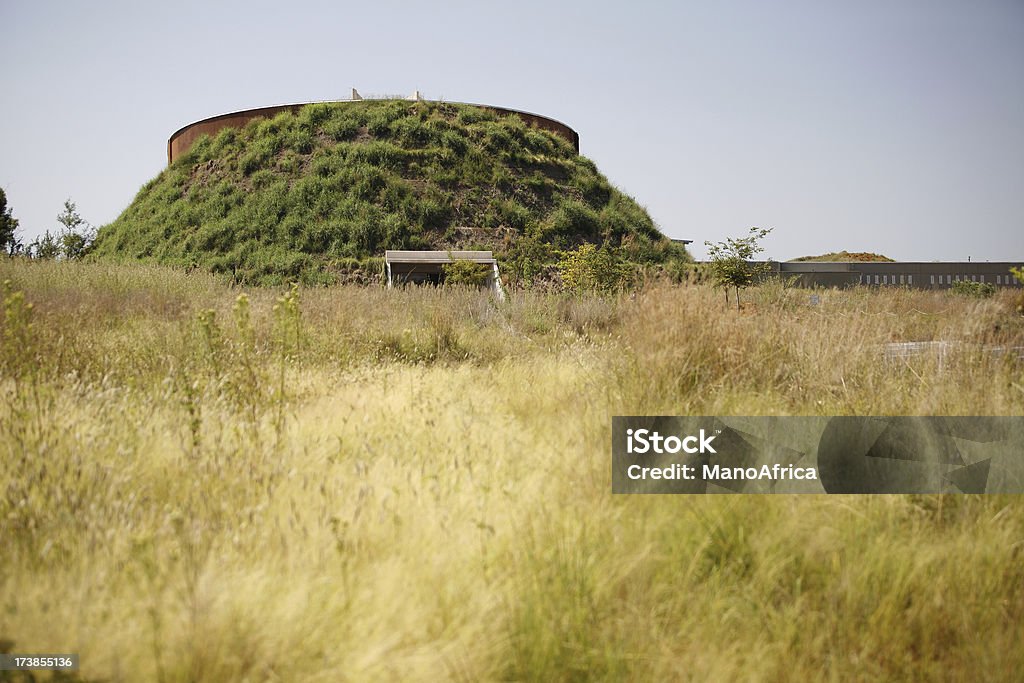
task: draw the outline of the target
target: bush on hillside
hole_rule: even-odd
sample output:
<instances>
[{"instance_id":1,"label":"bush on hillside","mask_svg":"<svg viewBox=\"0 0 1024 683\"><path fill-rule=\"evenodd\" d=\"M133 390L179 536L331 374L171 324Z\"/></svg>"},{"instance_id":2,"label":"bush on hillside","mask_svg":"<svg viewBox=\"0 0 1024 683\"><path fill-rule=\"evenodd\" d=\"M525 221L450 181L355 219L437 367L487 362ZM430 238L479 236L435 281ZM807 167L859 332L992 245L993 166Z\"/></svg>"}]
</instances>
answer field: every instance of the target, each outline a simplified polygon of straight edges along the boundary
<instances>
[{"instance_id":1,"label":"bush on hillside","mask_svg":"<svg viewBox=\"0 0 1024 683\"><path fill-rule=\"evenodd\" d=\"M482 287L486 285L491 269L488 265L463 259L457 259L444 266L444 282L448 285L458 285Z\"/></svg>"},{"instance_id":2,"label":"bush on hillside","mask_svg":"<svg viewBox=\"0 0 1024 683\"><path fill-rule=\"evenodd\" d=\"M597 248L593 243L585 243L578 248L563 254L558 265L563 285L569 291L579 294L590 292L612 292L627 286L631 280L631 271L628 264L622 260L620 256L607 247Z\"/></svg>"}]
</instances>

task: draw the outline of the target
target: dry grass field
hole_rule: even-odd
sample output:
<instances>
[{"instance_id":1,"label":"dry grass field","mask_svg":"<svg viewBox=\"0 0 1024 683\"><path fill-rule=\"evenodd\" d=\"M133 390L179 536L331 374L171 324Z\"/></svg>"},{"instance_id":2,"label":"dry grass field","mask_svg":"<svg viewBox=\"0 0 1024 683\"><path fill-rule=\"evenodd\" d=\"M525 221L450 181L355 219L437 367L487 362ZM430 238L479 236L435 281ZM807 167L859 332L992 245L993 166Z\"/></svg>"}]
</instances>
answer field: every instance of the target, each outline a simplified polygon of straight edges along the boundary
<instances>
[{"instance_id":1,"label":"dry grass field","mask_svg":"<svg viewBox=\"0 0 1024 683\"><path fill-rule=\"evenodd\" d=\"M234 289L206 275L150 267L0 260L4 299L0 379L0 636L14 652L79 652L81 681L732 681L1019 680L1024 667L1024 501L994 496L611 496L610 417L622 414L1023 415L1024 362L986 349L1024 345L1024 325L1008 292L985 301L907 290L824 292L814 307L805 292L767 285L747 293L744 311L726 307L721 292L707 287L652 285L633 296L578 298L523 292L498 305L477 292L445 289L387 290L351 287L289 290ZM891 362L882 351L889 341L963 341L941 362L927 354Z\"/></svg>"}]
</instances>

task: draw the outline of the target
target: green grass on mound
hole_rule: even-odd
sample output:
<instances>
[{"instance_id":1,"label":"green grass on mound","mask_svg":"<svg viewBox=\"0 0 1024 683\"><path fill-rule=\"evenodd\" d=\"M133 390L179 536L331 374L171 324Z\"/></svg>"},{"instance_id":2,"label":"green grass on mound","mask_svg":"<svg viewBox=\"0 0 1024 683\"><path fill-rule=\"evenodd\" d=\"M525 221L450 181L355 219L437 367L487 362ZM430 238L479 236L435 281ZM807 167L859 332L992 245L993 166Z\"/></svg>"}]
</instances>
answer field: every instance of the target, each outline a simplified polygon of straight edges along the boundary
<instances>
[{"instance_id":1,"label":"green grass on mound","mask_svg":"<svg viewBox=\"0 0 1024 683\"><path fill-rule=\"evenodd\" d=\"M334 282L341 273L365 274L385 249L488 248L515 256L531 250L550 262L553 251L589 242L622 249L623 257L636 262L658 262L686 255L661 235L646 210L616 188L563 137L526 125L521 119L466 105L391 100L309 105L299 111L256 120L241 129L225 129L213 138L205 137L140 190L134 201L116 220L99 231L94 254L231 273L242 282L272 284L297 278L307 282Z\"/></svg>"}]
</instances>

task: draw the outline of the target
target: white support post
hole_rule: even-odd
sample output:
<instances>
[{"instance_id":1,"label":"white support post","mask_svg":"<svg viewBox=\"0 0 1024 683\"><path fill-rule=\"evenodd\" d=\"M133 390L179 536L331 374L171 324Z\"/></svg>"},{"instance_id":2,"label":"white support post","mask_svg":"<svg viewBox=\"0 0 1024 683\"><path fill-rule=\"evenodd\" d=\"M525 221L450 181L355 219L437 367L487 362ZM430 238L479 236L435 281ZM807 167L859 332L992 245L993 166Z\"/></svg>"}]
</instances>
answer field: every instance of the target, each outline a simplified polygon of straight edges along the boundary
<instances>
[{"instance_id":1,"label":"white support post","mask_svg":"<svg viewBox=\"0 0 1024 683\"><path fill-rule=\"evenodd\" d=\"M493 270L493 288L496 298L500 301L505 301L505 294L502 287L497 263L496 262L492 264Z\"/></svg>"}]
</instances>

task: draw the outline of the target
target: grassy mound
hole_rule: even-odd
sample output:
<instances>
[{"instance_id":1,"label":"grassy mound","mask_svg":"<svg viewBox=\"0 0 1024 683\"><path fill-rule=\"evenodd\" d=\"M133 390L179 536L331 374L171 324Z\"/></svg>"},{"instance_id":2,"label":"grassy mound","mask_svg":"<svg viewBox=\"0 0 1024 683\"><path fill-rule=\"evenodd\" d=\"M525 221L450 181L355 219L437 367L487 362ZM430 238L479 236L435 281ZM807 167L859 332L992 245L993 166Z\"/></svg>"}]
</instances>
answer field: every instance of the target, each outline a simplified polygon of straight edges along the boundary
<instances>
[{"instance_id":1,"label":"grassy mound","mask_svg":"<svg viewBox=\"0 0 1024 683\"><path fill-rule=\"evenodd\" d=\"M895 260L883 255L869 252L849 252L844 250L839 252L831 252L826 254L815 256L806 256L793 259L790 262L893 262Z\"/></svg>"},{"instance_id":2,"label":"grassy mound","mask_svg":"<svg viewBox=\"0 0 1024 683\"><path fill-rule=\"evenodd\" d=\"M391 100L305 106L301 111L254 121L242 129L225 129L213 138L205 137L144 187L122 215L99 231L94 253L102 257L120 257L234 273L239 281L270 284L296 278L308 282L330 282L360 266L371 268L384 249L446 249L462 247L494 249L519 263L523 258L550 262L553 252L589 242L621 249L625 258L642 264L684 255L659 233L648 213L633 200L612 186L591 161L577 154L568 140L525 124L521 119L466 105Z\"/></svg>"}]
</instances>

